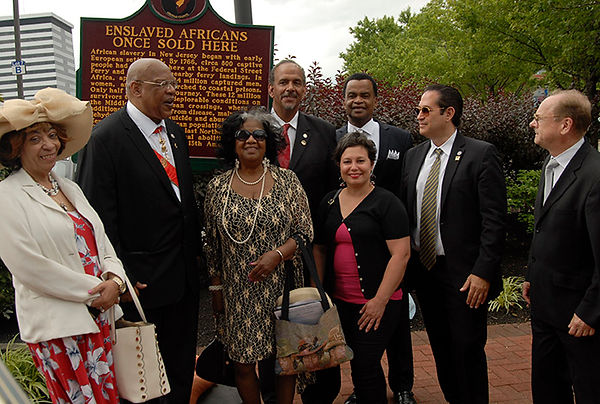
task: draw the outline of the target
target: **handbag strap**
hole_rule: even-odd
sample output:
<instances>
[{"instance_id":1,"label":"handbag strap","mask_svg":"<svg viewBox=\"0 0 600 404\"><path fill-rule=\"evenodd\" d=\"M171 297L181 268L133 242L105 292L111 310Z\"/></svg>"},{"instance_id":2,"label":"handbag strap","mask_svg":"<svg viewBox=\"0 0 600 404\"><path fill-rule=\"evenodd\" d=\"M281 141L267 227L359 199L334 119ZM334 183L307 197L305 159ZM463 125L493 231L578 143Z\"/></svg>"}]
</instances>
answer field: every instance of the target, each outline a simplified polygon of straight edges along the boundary
<instances>
[{"instance_id":1,"label":"handbag strap","mask_svg":"<svg viewBox=\"0 0 600 404\"><path fill-rule=\"evenodd\" d=\"M138 298L134 287L131 283L126 274L124 274L125 279L124 279L127 285L128 291L129 291L135 306L143 322L147 323L147 320L145 314L143 310L140 302Z\"/></svg>"},{"instance_id":2,"label":"handbag strap","mask_svg":"<svg viewBox=\"0 0 600 404\"><path fill-rule=\"evenodd\" d=\"M128 290L131 296L135 306L143 322L147 323L146 317L136 293L134 288L126 274L124 272L124 280L127 286L127 290ZM117 340L116 336L115 313L114 304L110 309L109 319L110 325L110 335L112 342L112 344L116 344Z\"/></svg>"},{"instance_id":3,"label":"handbag strap","mask_svg":"<svg viewBox=\"0 0 600 404\"><path fill-rule=\"evenodd\" d=\"M312 251L308 248L303 238L301 237L295 237L296 242L301 252L304 264L308 269L310 275L315 284L321 299L321 305L324 312L330 309L330 305L328 299L318 275ZM290 259L285 263L286 271L286 277L284 285L284 289L282 303L281 319L288 321L289 319L289 295L293 285L293 265Z\"/></svg>"}]
</instances>

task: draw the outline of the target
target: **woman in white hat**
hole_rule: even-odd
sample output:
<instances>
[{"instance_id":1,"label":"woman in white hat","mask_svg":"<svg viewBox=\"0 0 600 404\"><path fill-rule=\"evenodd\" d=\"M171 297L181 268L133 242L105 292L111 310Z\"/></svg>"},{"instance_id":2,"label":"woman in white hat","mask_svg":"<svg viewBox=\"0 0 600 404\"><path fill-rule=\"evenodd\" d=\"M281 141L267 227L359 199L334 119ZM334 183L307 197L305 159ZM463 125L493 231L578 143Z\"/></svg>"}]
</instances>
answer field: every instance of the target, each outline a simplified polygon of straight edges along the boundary
<instances>
[{"instance_id":1,"label":"woman in white hat","mask_svg":"<svg viewBox=\"0 0 600 404\"><path fill-rule=\"evenodd\" d=\"M101 221L76 184L51 172L57 160L70 156L84 146L90 137L92 125L92 111L89 104L53 87L38 91L33 100L7 100L0 108L0 164L12 170L11 174L0 183L0 256L13 276L16 309L21 339L28 344L37 367L44 375L53 403L119 403L111 349L109 315L121 316L122 312L117 304L124 289L124 269L105 233Z\"/></svg>"}]
</instances>

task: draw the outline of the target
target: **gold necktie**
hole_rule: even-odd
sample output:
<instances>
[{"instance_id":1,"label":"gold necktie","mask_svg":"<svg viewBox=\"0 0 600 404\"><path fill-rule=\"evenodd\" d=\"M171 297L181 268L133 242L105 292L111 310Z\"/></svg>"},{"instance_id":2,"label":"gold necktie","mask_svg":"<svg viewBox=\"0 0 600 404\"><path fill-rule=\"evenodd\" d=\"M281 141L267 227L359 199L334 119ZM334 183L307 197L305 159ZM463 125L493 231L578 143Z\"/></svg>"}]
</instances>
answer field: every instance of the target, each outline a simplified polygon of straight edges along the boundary
<instances>
[{"instance_id":1,"label":"gold necktie","mask_svg":"<svg viewBox=\"0 0 600 404\"><path fill-rule=\"evenodd\" d=\"M436 222L437 200L437 192L439 180L440 163L442 150L438 148L434 150L435 160L430 170L425 184L422 202L420 225L420 259L423 265L429 270L433 267L436 261Z\"/></svg>"}]
</instances>

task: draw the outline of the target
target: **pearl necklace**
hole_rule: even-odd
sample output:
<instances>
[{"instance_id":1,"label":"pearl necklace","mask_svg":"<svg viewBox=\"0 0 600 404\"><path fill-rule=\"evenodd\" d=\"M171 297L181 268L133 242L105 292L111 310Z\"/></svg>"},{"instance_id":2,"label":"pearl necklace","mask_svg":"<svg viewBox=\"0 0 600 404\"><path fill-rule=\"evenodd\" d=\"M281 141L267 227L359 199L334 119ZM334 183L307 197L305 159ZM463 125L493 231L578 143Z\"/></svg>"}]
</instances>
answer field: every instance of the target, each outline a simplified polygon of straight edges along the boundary
<instances>
[{"instance_id":1,"label":"pearl necklace","mask_svg":"<svg viewBox=\"0 0 600 404\"><path fill-rule=\"evenodd\" d=\"M258 184L261 180L263 180L266 174L267 170L267 168L265 164L263 167L263 172L261 176L255 181L253 182L245 181L239 174L238 168L236 167L234 168L234 172L236 176L243 184L250 185L254 185Z\"/></svg>"},{"instance_id":2,"label":"pearl necklace","mask_svg":"<svg viewBox=\"0 0 600 404\"><path fill-rule=\"evenodd\" d=\"M267 168L266 164L263 173L259 181L262 179L261 191L256 208L252 226L248 235L245 239L240 241L236 239L232 236L227 228L226 224L225 213L227 209L227 206L234 174L232 173L229 183L226 197L222 213L222 224L226 234L234 243L239 244L243 244L247 242L250 238L254 231L257 219L258 213L260 211L261 203L264 191ZM237 169L234 169L234 173L237 173Z\"/></svg>"},{"instance_id":3,"label":"pearl necklace","mask_svg":"<svg viewBox=\"0 0 600 404\"><path fill-rule=\"evenodd\" d=\"M46 188L46 187L34 180L35 183L49 196L55 196L58 194L59 190L59 186L57 181L49 174L48 173L50 184L51 182L52 188L50 189Z\"/></svg>"}]
</instances>

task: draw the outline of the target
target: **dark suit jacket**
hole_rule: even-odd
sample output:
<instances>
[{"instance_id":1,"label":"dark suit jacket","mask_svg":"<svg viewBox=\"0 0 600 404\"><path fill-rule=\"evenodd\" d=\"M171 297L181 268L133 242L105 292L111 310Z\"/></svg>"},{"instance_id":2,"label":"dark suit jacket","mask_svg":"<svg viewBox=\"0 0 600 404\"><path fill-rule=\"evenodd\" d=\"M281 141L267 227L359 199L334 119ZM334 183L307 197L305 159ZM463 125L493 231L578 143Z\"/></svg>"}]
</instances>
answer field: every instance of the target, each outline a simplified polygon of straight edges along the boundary
<instances>
[{"instance_id":1,"label":"dark suit jacket","mask_svg":"<svg viewBox=\"0 0 600 404\"><path fill-rule=\"evenodd\" d=\"M576 153L553 188L545 204L542 207L544 182L544 175L541 178L535 206L535 228L529 260L527 279L532 284L530 289L532 318L542 320L566 331L574 312L591 327L600 328L600 154L585 142ZM548 158L542 169L544 173Z\"/></svg>"},{"instance_id":2,"label":"dark suit jacket","mask_svg":"<svg viewBox=\"0 0 600 404\"><path fill-rule=\"evenodd\" d=\"M336 145L335 134L335 127L329 123L317 117L299 112L298 126L289 167L297 176L307 195L313 221L316 216L320 201L327 192L338 186L339 171L332 159L333 151Z\"/></svg>"},{"instance_id":3,"label":"dark suit jacket","mask_svg":"<svg viewBox=\"0 0 600 404\"><path fill-rule=\"evenodd\" d=\"M493 299L499 292L502 285L501 279L500 262L505 238L506 200L506 191L503 173L495 147L487 142L465 137L459 132L456 137L446 168L442 184L440 219L440 229L448 270L448 279L456 285L457 293L469 274L474 274L487 280L491 283L489 298ZM416 227L416 183L420 170L431 144L429 140L411 149L406 153L401 192L401 198L405 203L409 215L411 235Z\"/></svg>"},{"instance_id":4,"label":"dark suit jacket","mask_svg":"<svg viewBox=\"0 0 600 404\"><path fill-rule=\"evenodd\" d=\"M154 308L177 302L183 295L187 285L196 291L199 286L199 276L195 259L199 250L197 212L192 186L192 177L185 132L174 121L166 120L166 127L176 165L181 197L181 203L177 198L167 175L147 141L123 108L104 119L94 127L90 141L79 157L78 182L92 205L101 217L108 235L132 282L140 281L149 285L139 294L144 307Z\"/></svg>"},{"instance_id":5,"label":"dark suit jacket","mask_svg":"<svg viewBox=\"0 0 600 404\"><path fill-rule=\"evenodd\" d=\"M398 195L400 190L402 175L402 169L404 156L407 150L412 147L412 138L408 131L377 121L380 127L379 152L377 161L374 169L375 181L376 185L380 186ZM347 124L336 130L336 138L338 142L347 132L348 128Z\"/></svg>"}]
</instances>

